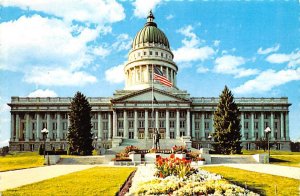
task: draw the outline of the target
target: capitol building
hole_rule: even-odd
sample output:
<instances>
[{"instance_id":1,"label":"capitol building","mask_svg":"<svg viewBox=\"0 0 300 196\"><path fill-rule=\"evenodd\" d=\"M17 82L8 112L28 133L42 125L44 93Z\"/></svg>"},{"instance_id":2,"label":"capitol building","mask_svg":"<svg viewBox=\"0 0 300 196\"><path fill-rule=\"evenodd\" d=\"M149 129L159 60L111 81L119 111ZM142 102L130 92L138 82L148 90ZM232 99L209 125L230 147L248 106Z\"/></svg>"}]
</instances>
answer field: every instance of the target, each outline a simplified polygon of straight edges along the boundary
<instances>
[{"instance_id":1,"label":"capitol building","mask_svg":"<svg viewBox=\"0 0 300 196\"><path fill-rule=\"evenodd\" d=\"M134 39L128 56L128 60L124 66L125 86L124 90L118 90L110 97L87 97L92 109L92 130L94 134L94 146L109 149L117 149L129 145L135 145L141 148L151 148L154 127L161 133L160 145L162 149L167 148L173 145L179 145L189 141L194 148L209 147L214 139L210 137L214 131L213 122L213 115L219 101L219 97L192 97L186 90L178 89L177 84L181 81L177 80L178 67L173 60L174 56L170 48L170 44L166 35L158 27L154 20L154 15L150 12L144 27L137 33ZM67 135L69 123L68 114L72 97L11 97L11 102L7 104L11 107L11 132L9 145L11 150L30 151L36 151L44 140L40 130L46 127L49 131L47 139L47 149L67 149ZM271 142L276 142L273 149L284 150L290 150L289 125L289 106L288 97L270 98L236 97L235 101L239 107L240 111L242 143L244 149L258 149L258 141L265 137L266 126L271 128L270 138ZM166 86L162 81L154 80L153 67L158 68L165 78L172 85Z\"/></svg>"}]
</instances>

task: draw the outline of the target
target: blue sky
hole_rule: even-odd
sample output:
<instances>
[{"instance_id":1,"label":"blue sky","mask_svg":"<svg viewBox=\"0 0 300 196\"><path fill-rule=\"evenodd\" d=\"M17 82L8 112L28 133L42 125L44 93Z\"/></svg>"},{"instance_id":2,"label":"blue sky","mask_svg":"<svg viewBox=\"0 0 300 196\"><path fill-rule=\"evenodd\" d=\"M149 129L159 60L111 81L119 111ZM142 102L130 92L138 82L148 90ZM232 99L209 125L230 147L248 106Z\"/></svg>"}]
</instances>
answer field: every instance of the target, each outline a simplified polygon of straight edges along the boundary
<instances>
[{"instance_id":1,"label":"blue sky","mask_svg":"<svg viewBox=\"0 0 300 196\"><path fill-rule=\"evenodd\" d=\"M10 96L67 96L72 97L77 91L81 91L87 96L111 96L115 90L124 88L123 65L126 61L132 40L137 32L143 27L148 11L152 9L159 28L164 31L168 38L179 69L177 77L178 87L186 90L193 96L214 97L218 96L226 84L234 93L235 97L278 97L287 96L292 104L290 108L290 135L292 139L300 139L300 11L299 2L295 1L274 2L270 1L212 1L163 1L159 0L149 1L98 1L94 0L86 1L73 0L67 1L56 0L52 1L47 0L42 2L15 0L15 1L1 1L0 36L1 47L0 64L0 146L6 145L10 134L10 118L9 107L5 104L10 102Z\"/></svg>"}]
</instances>

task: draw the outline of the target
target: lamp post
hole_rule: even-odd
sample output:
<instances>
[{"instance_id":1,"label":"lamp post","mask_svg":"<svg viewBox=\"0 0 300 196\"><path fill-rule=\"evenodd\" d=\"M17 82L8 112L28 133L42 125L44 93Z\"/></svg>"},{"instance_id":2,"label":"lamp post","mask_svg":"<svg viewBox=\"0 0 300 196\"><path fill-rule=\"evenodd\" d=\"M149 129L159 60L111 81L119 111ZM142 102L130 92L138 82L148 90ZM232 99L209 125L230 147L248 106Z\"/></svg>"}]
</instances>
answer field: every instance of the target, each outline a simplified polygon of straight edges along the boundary
<instances>
[{"instance_id":1,"label":"lamp post","mask_svg":"<svg viewBox=\"0 0 300 196\"><path fill-rule=\"evenodd\" d=\"M42 136L43 134L44 142L44 157L45 159L46 147L46 141L47 135L49 132L45 127L42 131L41 129Z\"/></svg>"},{"instance_id":2,"label":"lamp post","mask_svg":"<svg viewBox=\"0 0 300 196\"><path fill-rule=\"evenodd\" d=\"M95 144L95 148L97 151L97 141L98 137L96 135L94 138L96 143Z\"/></svg>"},{"instance_id":3,"label":"lamp post","mask_svg":"<svg viewBox=\"0 0 300 196\"><path fill-rule=\"evenodd\" d=\"M211 141L212 137L209 133L208 137L209 141ZM208 145L208 148L210 148L210 142Z\"/></svg>"},{"instance_id":4,"label":"lamp post","mask_svg":"<svg viewBox=\"0 0 300 196\"><path fill-rule=\"evenodd\" d=\"M269 138L269 134L271 131L270 127L268 127L263 131L265 131L267 140L268 148L268 152L270 158L270 151Z\"/></svg>"}]
</instances>

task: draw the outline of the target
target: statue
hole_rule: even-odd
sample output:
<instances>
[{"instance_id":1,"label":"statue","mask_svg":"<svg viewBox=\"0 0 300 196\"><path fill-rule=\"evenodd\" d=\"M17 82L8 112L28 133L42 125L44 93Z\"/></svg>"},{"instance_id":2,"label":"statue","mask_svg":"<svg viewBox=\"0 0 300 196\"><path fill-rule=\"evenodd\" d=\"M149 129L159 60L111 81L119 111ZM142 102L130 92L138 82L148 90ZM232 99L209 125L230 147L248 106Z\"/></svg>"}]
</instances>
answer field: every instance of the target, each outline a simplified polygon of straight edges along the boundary
<instances>
[{"instance_id":1,"label":"statue","mask_svg":"<svg viewBox=\"0 0 300 196\"><path fill-rule=\"evenodd\" d=\"M153 141L155 150L156 149L160 149L160 143L159 145L160 135L157 129L155 129L153 136Z\"/></svg>"}]
</instances>

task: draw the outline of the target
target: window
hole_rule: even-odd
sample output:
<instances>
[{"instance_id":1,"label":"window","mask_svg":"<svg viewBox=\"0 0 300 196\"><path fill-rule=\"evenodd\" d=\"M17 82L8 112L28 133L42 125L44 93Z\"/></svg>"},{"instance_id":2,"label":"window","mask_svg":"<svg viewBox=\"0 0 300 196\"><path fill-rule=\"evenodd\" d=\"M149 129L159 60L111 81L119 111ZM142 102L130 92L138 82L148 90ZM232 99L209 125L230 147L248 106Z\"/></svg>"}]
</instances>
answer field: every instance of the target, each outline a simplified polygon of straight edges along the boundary
<instances>
[{"instance_id":1,"label":"window","mask_svg":"<svg viewBox=\"0 0 300 196\"><path fill-rule=\"evenodd\" d=\"M259 123L257 122L255 122L254 127L256 129L258 129Z\"/></svg>"},{"instance_id":2,"label":"window","mask_svg":"<svg viewBox=\"0 0 300 196\"><path fill-rule=\"evenodd\" d=\"M171 118L175 118L175 112L174 111L170 111L169 114L170 119Z\"/></svg>"},{"instance_id":3,"label":"window","mask_svg":"<svg viewBox=\"0 0 300 196\"><path fill-rule=\"evenodd\" d=\"M268 114L266 112L264 115L264 119L268 119Z\"/></svg>"},{"instance_id":4,"label":"window","mask_svg":"<svg viewBox=\"0 0 300 196\"><path fill-rule=\"evenodd\" d=\"M154 126L154 121L153 120L149 120L148 122L149 128L153 128Z\"/></svg>"},{"instance_id":5,"label":"window","mask_svg":"<svg viewBox=\"0 0 300 196\"><path fill-rule=\"evenodd\" d=\"M138 117L141 118L145 117L144 116L144 112L143 111L139 111L138 113Z\"/></svg>"},{"instance_id":6,"label":"window","mask_svg":"<svg viewBox=\"0 0 300 196\"><path fill-rule=\"evenodd\" d=\"M108 119L108 114L107 113L103 113L102 116L103 119Z\"/></svg>"},{"instance_id":7,"label":"window","mask_svg":"<svg viewBox=\"0 0 300 196\"><path fill-rule=\"evenodd\" d=\"M37 116L37 114L31 114L31 118L34 120L36 120Z\"/></svg>"},{"instance_id":8,"label":"window","mask_svg":"<svg viewBox=\"0 0 300 196\"><path fill-rule=\"evenodd\" d=\"M200 119L201 118L201 114L199 113L195 113L195 119Z\"/></svg>"},{"instance_id":9,"label":"window","mask_svg":"<svg viewBox=\"0 0 300 196\"><path fill-rule=\"evenodd\" d=\"M247 129L249 128L249 123L247 122L244 123L244 128Z\"/></svg>"},{"instance_id":10,"label":"window","mask_svg":"<svg viewBox=\"0 0 300 196\"><path fill-rule=\"evenodd\" d=\"M63 119L68 119L68 114L67 113L63 113L62 116Z\"/></svg>"},{"instance_id":11,"label":"window","mask_svg":"<svg viewBox=\"0 0 300 196\"><path fill-rule=\"evenodd\" d=\"M205 119L209 119L210 118L210 114L209 113L205 113Z\"/></svg>"},{"instance_id":12,"label":"window","mask_svg":"<svg viewBox=\"0 0 300 196\"><path fill-rule=\"evenodd\" d=\"M123 118L123 111L118 111L117 114L118 119L119 118Z\"/></svg>"},{"instance_id":13,"label":"window","mask_svg":"<svg viewBox=\"0 0 300 196\"><path fill-rule=\"evenodd\" d=\"M104 130L108 130L108 122L103 122L103 128Z\"/></svg>"},{"instance_id":14,"label":"window","mask_svg":"<svg viewBox=\"0 0 300 196\"><path fill-rule=\"evenodd\" d=\"M245 137L245 139L246 139L250 138L248 137L248 133L244 133Z\"/></svg>"},{"instance_id":15,"label":"window","mask_svg":"<svg viewBox=\"0 0 300 196\"><path fill-rule=\"evenodd\" d=\"M158 56L158 52L155 52L155 55Z\"/></svg>"},{"instance_id":16,"label":"window","mask_svg":"<svg viewBox=\"0 0 300 196\"><path fill-rule=\"evenodd\" d=\"M36 125L35 127L36 123L32 123L32 130L35 130L36 129Z\"/></svg>"},{"instance_id":17,"label":"window","mask_svg":"<svg viewBox=\"0 0 300 196\"><path fill-rule=\"evenodd\" d=\"M161 57L163 57L163 53L161 53Z\"/></svg>"},{"instance_id":18,"label":"window","mask_svg":"<svg viewBox=\"0 0 300 196\"><path fill-rule=\"evenodd\" d=\"M134 114L133 111L128 111L127 115L129 119L130 118L133 118Z\"/></svg>"},{"instance_id":19,"label":"window","mask_svg":"<svg viewBox=\"0 0 300 196\"><path fill-rule=\"evenodd\" d=\"M278 129L278 123L276 121L274 124L275 129Z\"/></svg>"},{"instance_id":20,"label":"window","mask_svg":"<svg viewBox=\"0 0 300 196\"><path fill-rule=\"evenodd\" d=\"M159 127L161 128L165 128L165 121L161 120L160 122L159 120Z\"/></svg>"},{"instance_id":21,"label":"window","mask_svg":"<svg viewBox=\"0 0 300 196\"><path fill-rule=\"evenodd\" d=\"M165 112L160 112L158 113L159 117L160 118L164 118L165 116Z\"/></svg>"},{"instance_id":22,"label":"window","mask_svg":"<svg viewBox=\"0 0 300 196\"><path fill-rule=\"evenodd\" d=\"M175 126L175 121L171 121L169 122L170 128L174 128Z\"/></svg>"},{"instance_id":23,"label":"window","mask_svg":"<svg viewBox=\"0 0 300 196\"><path fill-rule=\"evenodd\" d=\"M209 128L209 122L205 122L205 129L208 130Z\"/></svg>"},{"instance_id":24,"label":"window","mask_svg":"<svg viewBox=\"0 0 300 196\"><path fill-rule=\"evenodd\" d=\"M180 113L180 118L185 118L185 113L186 112L182 111Z\"/></svg>"},{"instance_id":25,"label":"window","mask_svg":"<svg viewBox=\"0 0 300 196\"><path fill-rule=\"evenodd\" d=\"M118 121L118 128L123 128L123 121Z\"/></svg>"},{"instance_id":26,"label":"window","mask_svg":"<svg viewBox=\"0 0 300 196\"><path fill-rule=\"evenodd\" d=\"M245 113L244 116L245 119L249 119L249 116L251 116L247 113Z\"/></svg>"},{"instance_id":27,"label":"window","mask_svg":"<svg viewBox=\"0 0 300 196\"><path fill-rule=\"evenodd\" d=\"M145 55L148 53L144 52L144 56Z\"/></svg>"},{"instance_id":28,"label":"window","mask_svg":"<svg viewBox=\"0 0 300 196\"><path fill-rule=\"evenodd\" d=\"M51 115L52 119L57 119L57 114L56 113Z\"/></svg>"},{"instance_id":29,"label":"window","mask_svg":"<svg viewBox=\"0 0 300 196\"><path fill-rule=\"evenodd\" d=\"M93 124L93 129L96 130L98 129L98 124L99 123L95 122Z\"/></svg>"},{"instance_id":30,"label":"window","mask_svg":"<svg viewBox=\"0 0 300 196\"><path fill-rule=\"evenodd\" d=\"M139 128L144 128L144 121L139 121Z\"/></svg>"},{"instance_id":31,"label":"window","mask_svg":"<svg viewBox=\"0 0 300 196\"><path fill-rule=\"evenodd\" d=\"M65 122L63 122L62 126L63 124L63 130L66 130L67 128L67 123Z\"/></svg>"},{"instance_id":32,"label":"window","mask_svg":"<svg viewBox=\"0 0 300 196\"><path fill-rule=\"evenodd\" d=\"M195 122L195 129L199 130L200 128L200 122Z\"/></svg>"},{"instance_id":33,"label":"window","mask_svg":"<svg viewBox=\"0 0 300 196\"><path fill-rule=\"evenodd\" d=\"M258 137L258 132L255 132L255 138L257 141Z\"/></svg>"},{"instance_id":34,"label":"window","mask_svg":"<svg viewBox=\"0 0 300 196\"><path fill-rule=\"evenodd\" d=\"M185 128L185 121L180 121L180 128Z\"/></svg>"},{"instance_id":35,"label":"window","mask_svg":"<svg viewBox=\"0 0 300 196\"><path fill-rule=\"evenodd\" d=\"M55 121L52 125L53 130L57 130L57 123Z\"/></svg>"},{"instance_id":36,"label":"window","mask_svg":"<svg viewBox=\"0 0 300 196\"><path fill-rule=\"evenodd\" d=\"M265 122L265 128L269 126L269 123L267 122Z\"/></svg>"},{"instance_id":37,"label":"window","mask_svg":"<svg viewBox=\"0 0 300 196\"><path fill-rule=\"evenodd\" d=\"M274 119L278 119L278 117L279 119L278 114L275 113L274 115Z\"/></svg>"},{"instance_id":38,"label":"window","mask_svg":"<svg viewBox=\"0 0 300 196\"><path fill-rule=\"evenodd\" d=\"M150 55L152 55L152 51L150 51Z\"/></svg>"},{"instance_id":39,"label":"window","mask_svg":"<svg viewBox=\"0 0 300 196\"><path fill-rule=\"evenodd\" d=\"M256 113L254 113L254 119L258 119L258 114Z\"/></svg>"},{"instance_id":40,"label":"window","mask_svg":"<svg viewBox=\"0 0 300 196\"><path fill-rule=\"evenodd\" d=\"M45 113L41 115L42 119L47 119L47 114Z\"/></svg>"},{"instance_id":41,"label":"window","mask_svg":"<svg viewBox=\"0 0 300 196\"><path fill-rule=\"evenodd\" d=\"M42 128L47 128L47 123L45 122L42 123Z\"/></svg>"},{"instance_id":42,"label":"window","mask_svg":"<svg viewBox=\"0 0 300 196\"><path fill-rule=\"evenodd\" d=\"M129 125L128 123L129 127L129 128L133 128L134 126L134 121L128 121Z\"/></svg>"},{"instance_id":43,"label":"window","mask_svg":"<svg viewBox=\"0 0 300 196\"><path fill-rule=\"evenodd\" d=\"M175 137L175 136L174 132L170 132L170 139L174 139Z\"/></svg>"},{"instance_id":44,"label":"window","mask_svg":"<svg viewBox=\"0 0 300 196\"><path fill-rule=\"evenodd\" d=\"M97 113L92 113L92 119L97 119Z\"/></svg>"}]
</instances>

